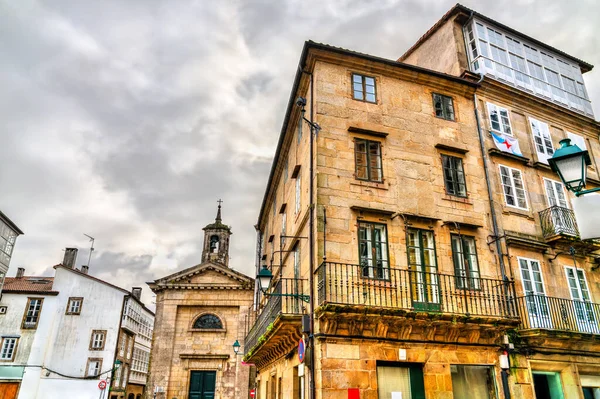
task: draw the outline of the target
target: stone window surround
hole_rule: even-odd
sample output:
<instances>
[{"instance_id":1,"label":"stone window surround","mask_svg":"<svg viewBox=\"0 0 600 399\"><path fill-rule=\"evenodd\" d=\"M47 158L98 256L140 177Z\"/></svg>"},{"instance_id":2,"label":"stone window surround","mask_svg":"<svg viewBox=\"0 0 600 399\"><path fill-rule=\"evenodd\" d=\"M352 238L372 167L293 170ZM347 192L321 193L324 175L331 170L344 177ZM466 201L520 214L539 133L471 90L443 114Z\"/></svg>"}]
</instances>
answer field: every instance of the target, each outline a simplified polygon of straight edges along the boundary
<instances>
[{"instance_id":1,"label":"stone window surround","mask_svg":"<svg viewBox=\"0 0 600 399\"><path fill-rule=\"evenodd\" d=\"M104 350L106 342L107 334L107 330L99 330L93 329L90 337L89 350L92 351L100 351ZM100 347L94 347L94 339L96 334L100 334L103 336L102 341L102 343Z\"/></svg>"},{"instance_id":2,"label":"stone window surround","mask_svg":"<svg viewBox=\"0 0 600 399\"><path fill-rule=\"evenodd\" d=\"M80 315L81 313L83 302L84 297L70 297L69 296L65 314L68 315ZM70 310L72 301L76 301L76 300L80 302L79 306L79 310L76 312L71 312Z\"/></svg>"},{"instance_id":3,"label":"stone window surround","mask_svg":"<svg viewBox=\"0 0 600 399\"><path fill-rule=\"evenodd\" d=\"M226 324L224 322L223 318L213 312L203 312L194 317L193 318L189 326L188 331L189 332L226 332L227 330ZM205 315L212 315L216 317L220 320L223 327L222 329L203 329L195 328L193 327L197 319Z\"/></svg>"},{"instance_id":4,"label":"stone window surround","mask_svg":"<svg viewBox=\"0 0 600 399\"><path fill-rule=\"evenodd\" d=\"M9 339L14 339L15 341L11 356L10 358L2 359L0 359L0 362L13 362L16 356L16 355L18 348L20 336L4 336L0 338L0 350L4 349L5 341Z\"/></svg>"},{"instance_id":5,"label":"stone window surround","mask_svg":"<svg viewBox=\"0 0 600 399\"><path fill-rule=\"evenodd\" d=\"M92 375L88 374L89 370L89 366L91 362L99 362L98 372L99 374L93 377L98 378L100 378L100 373L102 373L102 368L103 358L88 358L87 361L85 371L85 377L92 377Z\"/></svg>"}]
</instances>

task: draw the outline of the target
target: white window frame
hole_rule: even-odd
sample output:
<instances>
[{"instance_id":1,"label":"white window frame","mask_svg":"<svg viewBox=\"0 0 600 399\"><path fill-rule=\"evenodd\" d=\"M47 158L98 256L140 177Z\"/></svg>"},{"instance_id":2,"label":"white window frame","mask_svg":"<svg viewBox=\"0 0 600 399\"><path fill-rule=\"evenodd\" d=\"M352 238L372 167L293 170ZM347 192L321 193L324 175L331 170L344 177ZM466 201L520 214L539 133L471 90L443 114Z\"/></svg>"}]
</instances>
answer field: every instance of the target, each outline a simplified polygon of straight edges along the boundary
<instances>
[{"instance_id":1,"label":"white window frame","mask_svg":"<svg viewBox=\"0 0 600 399\"><path fill-rule=\"evenodd\" d=\"M286 208L282 214L281 235L282 235L281 240L282 247L286 248L285 247L285 243L286 239L285 237L287 234L287 210Z\"/></svg>"},{"instance_id":2,"label":"white window frame","mask_svg":"<svg viewBox=\"0 0 600 399\"><path fill-rule=\"evenodd\" d=\"M90 346L91 350L103 350L104 348L106 337L106 331L104 330L93 330L92 333L91 341L91 345Z\"/></svg>"},{"instance_id":3,"label":"white window frame","mask_svg":"<svg viewBox=\"0 0 600 399\"><path fill-rule=\"evenodd\" d=\"M524 183L523 174L521 170L504 165L499 164L499 170L500 174L499 176L503 194L505 201L506 206L518 209L525 210L529 210L528 203L527 195L527 191ZM508 203L507 196L505 189L504 190L505 185L502 179L502 168L506 168L509 172L510 183L510 187L512 191L512 195L515 199L517 205L512 205ZM515 182L515 178L514 173L516 171L521 175L521 184L523 192L523 197L525 201L525 207L518 206L518 202L517 189Z\"/></svg>"},{"instance_id":4,"label":"white window frame","mask_svg":"<svg viewBox=\"0 0 600 399\"><path fill-rule=\"evenodd\" d=\"M93 358L88 358L86 373L86 377L97 377L101 374L102 361L101 359ZM92 368L93 364L94 366L92 370Z\"/></svg>"},{"instance_id":5,"label":"white window frame","mask_svg":"<svg viewBox=\"0 0 600 399\"><path fill-rule=\"evenodd\" d=\"M562 182L547 178L544 177L542 178L543 182L544 190L547 202L549 207L553 206L551 199L548 194L549 194L546 186L546 182L552 183L552 187L556 195L557 187L557 183L561 187L563 195L565 202L565 206L561 205L560 202L560 198L553 198L559 202L558 204L554 204L562 207L570 209L569 200L564 184ZM557 197L561 197L558 194Z\"/></svg>"},{"instance_id":6,"label":"white window frame","mask_svg":"<svg viewBox=\"0 0 600 399\"><path fill-rule=\"evenodd\" d=\"M13 361L15 357L17 349L19 338L17 337L2 337L2 346L0 349L0 360L5 361Z\"/></svg>"},{"instance_id":7,"label":"white window frame","mask_svg":"<svg viewBox=\"0 0 600 399\"><path fill-rule=\"evenodd\" d=\"M538 161L543 163L548 164L548 159L554 155L555 150L548 124L531 117L528 117L530 127L533 140L534 147L537 155ZM541 153L538 147L538 143L536 141L536 137L538 137L535 132L534 125L538 126L540 136L539 136L543 150Z\"/></svg>"},{"instance_id":8,"label":"white window frame","mask_svg":"<svg viewBox=\"0 0 600 399\"><path fill-rule=\"evenodd\" d=\"M81 297L70 297L68 300L67 310L67 314L72 315L79 315L81 314L83 298Z\"/></svg>"},{"instance_id":9,"label":"white window frame","mask_svg":"<svg viewBox=\"0 0 600 399\"><path fill-rule=\"evenodd\" d=\"M513 132L512 127L510 120L510 115L509 110L505 108L492 103L487 102L488 118L489 118L490 128L493 131L501 134L505 134L509 136L513 136ZM492 111L496 111L498 118L498 123L500 127L499 129L494 129L492 121ZM505 123L501 114L503 110L506 114L506 118L507 124ZM508 132L506 131L508 127Z\"/></svg>"}]
</instances>

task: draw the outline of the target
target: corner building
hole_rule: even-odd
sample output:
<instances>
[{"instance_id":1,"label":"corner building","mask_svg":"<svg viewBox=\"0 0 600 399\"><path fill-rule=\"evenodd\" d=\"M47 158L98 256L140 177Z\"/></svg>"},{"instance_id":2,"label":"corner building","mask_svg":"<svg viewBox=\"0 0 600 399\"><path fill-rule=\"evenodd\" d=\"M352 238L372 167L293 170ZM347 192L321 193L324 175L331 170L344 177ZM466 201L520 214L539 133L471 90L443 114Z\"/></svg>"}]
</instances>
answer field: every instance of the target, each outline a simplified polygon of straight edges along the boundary
<instances>
[{"instance_id":1,"label":"corner building","mask_svg":"<svg viewBox=\"0 0 600 399\"><path fill-rule=\"evenodd\" d=\"M245 360L257 366L256 392L259 398L501 398L594 398L600 395L599 306L592 301L600 295L597 273L598 242L580 240L567 192L546 163L561 139L568 137L589 151L594 165L587 170L591 186L600 185L596 163L600 161L598 129L581 75L593 67L457 4L396 62L309 41L304 46L259 217L258 267L266 264L274 276L270 295L256 294L257 320L245 338ZM297 345L302 337L310 348L304 364L298 360ZM501 369L501 354L508 350L509 370ZM312 335L302 319L303 315L313 315ZM310 295L311 303L304 303L297 294Z\"/></svg>"}]
</instances>

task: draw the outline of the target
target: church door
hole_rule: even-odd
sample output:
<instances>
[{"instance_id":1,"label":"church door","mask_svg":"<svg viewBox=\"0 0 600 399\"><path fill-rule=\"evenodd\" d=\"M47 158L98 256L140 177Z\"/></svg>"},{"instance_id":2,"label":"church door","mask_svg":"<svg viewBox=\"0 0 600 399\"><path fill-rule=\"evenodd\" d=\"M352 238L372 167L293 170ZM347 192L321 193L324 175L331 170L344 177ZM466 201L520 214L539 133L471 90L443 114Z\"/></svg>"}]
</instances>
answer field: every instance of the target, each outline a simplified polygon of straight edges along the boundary
<instances>
[{"instance_id":1,"label":"church door","mask_svg":"<svg viewBox=\"0 0 600 399\"><path fill-rule=\"evenodd\" d=\"M189 399L214 399L215 395L216 375L216 371L191 371L190 380Z\"/></svg>"}]
</instances>

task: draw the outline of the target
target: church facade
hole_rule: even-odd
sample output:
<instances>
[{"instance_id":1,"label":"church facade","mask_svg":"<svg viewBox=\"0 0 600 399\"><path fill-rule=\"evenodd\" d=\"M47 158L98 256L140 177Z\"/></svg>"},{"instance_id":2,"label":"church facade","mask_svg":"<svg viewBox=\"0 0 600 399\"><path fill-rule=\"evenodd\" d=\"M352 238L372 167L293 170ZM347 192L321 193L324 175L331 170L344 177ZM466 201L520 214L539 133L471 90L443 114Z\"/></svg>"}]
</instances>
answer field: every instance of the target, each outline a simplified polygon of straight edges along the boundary
<instances>
[{"instance_id":1,"label":"church facade","mask_svg":"<svg viewBox=\"0 0 600 399\"><path fill-rule=\"evenodd\" d=\"M231 228L222 223L220 204L215 222L204 227L203 261L199 264L154 281L148 284L156 295L156 314L147 393L147 398L168 399L175 398L206 399L243 398L248 397L249 366L242 365L241 357L234 354L233 345L237 341L243 343L244 329L253 306L254 279L234 270L229 267L229 247Z\"/></svg>"}]
</instances>

